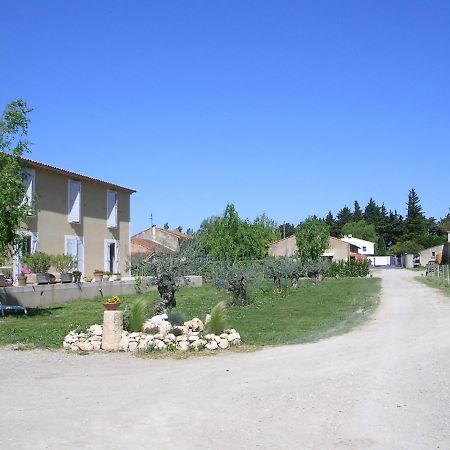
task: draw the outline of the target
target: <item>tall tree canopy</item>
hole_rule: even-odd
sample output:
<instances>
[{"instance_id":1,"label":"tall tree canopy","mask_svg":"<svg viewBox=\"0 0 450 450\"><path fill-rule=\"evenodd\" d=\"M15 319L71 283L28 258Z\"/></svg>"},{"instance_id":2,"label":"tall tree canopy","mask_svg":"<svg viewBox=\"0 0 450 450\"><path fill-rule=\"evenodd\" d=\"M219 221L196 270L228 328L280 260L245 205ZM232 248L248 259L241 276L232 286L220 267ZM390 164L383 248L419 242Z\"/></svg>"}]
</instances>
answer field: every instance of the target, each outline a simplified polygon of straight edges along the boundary
<instances>
[{"instance_id":1,"label":"tall tree canopy","mask_svg":"<svg viewBox=\"0 0 450 450\"><path fill-rule=\"evenodd\" d=\"M202 249L202 253L206 256L211 256L216 259L223 260L259 259L267 256L267 248L268 244L280 238L280 235L275 222L271 220L264 214L256 218L253 223L247 220L242 220L239 216L233 204L227 204L223 215L209 218L203 221L200 228L195 237L197 247Z\"/></svg>"},{"instance_id":2,"label":"tall tree canopy","mask_svg":"<svg viewBox=\"0 0 450 450\"><path fill-rule=\"evenodd\" d=\"M375 230L375 225L366 223L364 220L361 220L357 222L347 222L342 229L343 234L348 235L350 234L355 237L375 243L379 240Z\"/></svg>"},{"instance_id":3,"label":"tall tree canopy","mask_svg":"<svg viewBox=\"0 0 450 450\"><path fill-rule=\"evenodd\" d=\"M20 158L23 154L29 151L29 142L27 138L29 121L28 114L32 111L23 100L16 100L7 105L0 119L0 257L11 256L20 240L18 232L30 209L29 203L23 201L26 195L26 189L23 183L24 179L23 164Z\"/></svg>"},{"instance_id":4,"label":"tall tree canopy","mask_svg":"<svg viewBox=\"0 0 450 450\"><path fill-rule=\"evenodd\" d=\"M304 221L300 223L296 230L296 238L298 251L298 255L301 260L318 260L323 253L329 246L329 231L326 223L322 220L313 217L309 217Z\"/></svg>"}]
</instances>

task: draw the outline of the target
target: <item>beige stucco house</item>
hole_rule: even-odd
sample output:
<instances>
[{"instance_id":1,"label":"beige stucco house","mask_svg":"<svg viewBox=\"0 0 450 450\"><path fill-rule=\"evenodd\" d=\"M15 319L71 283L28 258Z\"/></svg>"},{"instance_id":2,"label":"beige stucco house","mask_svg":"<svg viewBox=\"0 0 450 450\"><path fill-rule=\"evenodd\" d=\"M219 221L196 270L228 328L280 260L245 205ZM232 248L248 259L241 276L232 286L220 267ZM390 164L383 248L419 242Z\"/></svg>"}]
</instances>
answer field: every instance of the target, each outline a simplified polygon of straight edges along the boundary
<instances>
[{"instance_id":1,"label":"beige stucco house","mask_svg":"<svg viewBox=\"0 0 450 450\"><path fill-rule=\"evenodd\" d=\"M26 221L21 232L24 236L24 245L21 254L15 257L14 266L15 275L20 271L22 253L33 253L39 251L54 255L63 253L75 256L78 260L78 269L85 275L91 277L95 269L104 270L113 273L127 274L130 249L130 197L134 190L31 160L24 159L26 175L27 198L24 200L33 204L33 211Z\"/></svg>"},{"instance_id":2,"label":"beige stucco house","mask_svg":"<svg viewBox=\"0 0 450 450\"><path fill-rule=\"evenodd\" d=\"M324 252L322 256L333 261L347 261L358 254L358 247L331 236L329 237L329 248ZM297 244L295 235L279 240L269 245L268 252L269 256L285 256L289 257L295 255L297 252Z\"/></svg>"},{"instance_id":3,"label":"beige stucco house","mask_svg":"<svg viewBox=\"0 0 450 450\"><path fill-rule=\"evenodd\" d=\"M436 261L442 264L450 264L450 231L447 232L448 237L446 243L434 246L423 250L419 252L420 260L420 264L423 266L427 265L428 262L432 261Z\"/></svg>"}]
</instances>

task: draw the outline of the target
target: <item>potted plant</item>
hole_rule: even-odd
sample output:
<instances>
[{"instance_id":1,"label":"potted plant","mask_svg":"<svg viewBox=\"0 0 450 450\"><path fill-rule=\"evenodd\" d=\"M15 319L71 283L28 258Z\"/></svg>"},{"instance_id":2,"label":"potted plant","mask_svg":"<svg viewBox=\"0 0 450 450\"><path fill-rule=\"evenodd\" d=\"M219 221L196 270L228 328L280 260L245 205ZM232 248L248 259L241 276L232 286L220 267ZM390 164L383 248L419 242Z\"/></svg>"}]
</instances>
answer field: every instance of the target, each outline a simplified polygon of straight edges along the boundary
<instances>
[{"instance_id":1,"label":"potted plant","mask_svg":"<svg viewBox=\"0 0 450 450\"><path fill-rule=\"evenodd\" d=\"M32 272L36 274L36 282L39 284L48 284L51 280L51 276L48 272L51 265L51 256L43 252L38 252L28 255L23 258L23 262L30 268Z\"/></svg>"},{"instance_id":2,"label":"potted plant","mask_svg":"<svg viewBox=\"0 0 450 450\"><path fill-rule=\"evenodd\" d=\"M121 279L121 273L114 273L114 278L116 281L120 281Z\"/></svg>"},{"instance_id":3,"label":"potted plant","mask_svg":"<svg viewBox=\"0 0 450 450\"><path fill-rule=\"evenodd\" d=\"M68 283L72 282L73 277L72 270L78 266L78 260L74 256L61 254L52 257L53 265L60 274L61 283Z\"/></svg>"},{"instance_id":4,"label":"potted plant","mask_svg":"<svg viewBox=\"0 0 450 450\"><path fill-rule=\"evenodd\" d=\"M23 266L19 275L17 275L17 280L18 286L26 286L27 282L27 275L31 274L32 272L30 268Z\"/></svg>"},{"instance_id":5,"label":"potted plant","mask_svg":"<svg viewBox=\"0 0 450 450\"><path fill-rule=\"evenodd\" d=\"M120 298L117 296L111 296L113 297L109 297L103 304L104 308L108 311L117 310L119 307L121 303Z\"/></svg>"},{"instance_id":6,"label":"potted plant","mask_svg":"<svg viewBox=\"0 0 450 450\"><path fill-rule=\"evenodd\" d=\"M74 280L72 280L76 283L79 283L81 280L82 272L78 270L74 270L73 273Z\"/></svg>"},{"instance_id":7,"label":"potted plant","mask_svg":"<svg viewBox=\"0 0 450 450\"><path fill-rule=\"evenodd\" d=\"M104 272L103 275L102 279L104 280L102 281L109 281L111 273L109 272Z\"/></svg>"},{"instance_id":8,"label":"potted plant","mask_svg":"<svg viewBox=\"0 0 450 450\"><path fill-rule=\"evenodd\" d=\"M96 269L93 274L94 276L94 281L97 282L101 282L104 274L104 271L102 270Z\"/></svg>"}]
</instances>

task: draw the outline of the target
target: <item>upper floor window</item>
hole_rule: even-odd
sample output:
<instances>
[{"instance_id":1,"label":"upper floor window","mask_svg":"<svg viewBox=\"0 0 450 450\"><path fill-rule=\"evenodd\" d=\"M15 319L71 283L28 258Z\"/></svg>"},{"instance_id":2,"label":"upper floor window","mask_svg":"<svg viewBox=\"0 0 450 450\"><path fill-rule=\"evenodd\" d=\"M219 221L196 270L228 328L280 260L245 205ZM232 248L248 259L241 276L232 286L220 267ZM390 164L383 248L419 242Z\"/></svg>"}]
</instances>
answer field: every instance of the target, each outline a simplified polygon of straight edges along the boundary
<instances>
[{"instance_id":1,"label":"upper floor window","mask_svg":"<svg viewBox=\"0 0 450 450\"><path fill-rule=\"evenodd\" d=\"M109 228L113 228L117 227L117 210L118 198L117 191L112 190L108 190L107 193L107 227Z\"/></svg>"},{"instance_id":2,"label":"upper floor window","mask_svg":"<svg viewBox=\"0 0 450 450\"><path fill-rule=\"evenodd\" d=\"M367 251L366 250L366 246L363 246L362 249L363 252Z\"/></svg>"},{"instance_id":3,"label":"upper floor window","mask_svg":"<svg viewBox=\"0 0 450 450\"><path fill-rule=\"evenodd\" d=\"M69 180L68 185L68 221L72 223L79 223L81 214L81 181Z\"/></svg>"},{"instance_id":4,"label":"upper floor window","mask_svg":"<svg viewBox=\"0 0 450 450\"><path fill-rule=\"evenodd\" d=\"M35 169L24 169L24 176L23 181L26 191L23 201L23 204L26 204L29 208L28 215L34 215L33 207L33 203L35 192Z\"/></svg>"}]
</instances>

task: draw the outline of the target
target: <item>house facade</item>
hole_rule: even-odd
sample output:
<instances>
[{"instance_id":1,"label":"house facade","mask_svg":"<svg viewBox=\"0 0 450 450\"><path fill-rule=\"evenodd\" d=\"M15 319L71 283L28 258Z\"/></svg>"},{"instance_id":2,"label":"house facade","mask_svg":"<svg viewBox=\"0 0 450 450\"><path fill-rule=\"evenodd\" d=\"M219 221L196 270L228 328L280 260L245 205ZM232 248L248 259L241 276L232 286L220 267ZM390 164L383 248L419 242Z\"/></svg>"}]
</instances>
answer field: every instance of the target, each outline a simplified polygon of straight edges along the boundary
<instances>
[{"instance_id":1,"label":"house facade","mask_svg":"<svg viewBox=\"0 0 450 450\"><path fill-rule=\"evenodd\" d=\"M447 242L443 244L437 245L423 250L419 253L420 261L420 265L425 266L428 262L432 262L436 261L440 264L450 264L450 230L447 233Z\"/></svg>"},{"instance_id":2,"label":"house facade","mask_svg":"<svg viewBox=\"0 0 450 450\"><path fill-rule=\"evenodd\" d=\"M31 160L24 159L26 175L27 200L34 208L20 232L24 238L24 244L19 254L15 257L13 268L15 274L19 273L23 254L41 251L52 255L65 253L76 257L78 261L78 269L86 276L91 277L96 269L125 275L129 273L128 265L130 250L130 197L134 190Z\"/></svg>"},{"instance_id":3,"label":"house facade","mask_svg":"<svg viewBox=\"0 0 450 450\"><path fill-rule=\"evenodd\" d=\"M341 240L350 244L358 247L359 249L359 253L362 255L369 256L374 255L375 251L375 243L365 240L357 238L351 235L345 235Z\"/></svg>"},{"instance_id":4,"label":"house facade","mask_svg":"<svg viewBox=\"0 0 450 450\"><path fill-rule=\"evenodd\" d=\"M329 248L321 256L332 261L347 261L352 258L359 258L358 249L357 247L334 237L330 236L329 241ZM297 252L297 244L295 235L279 240L269 245L268 252L269 256L275 256L279 257L282 256L289 257L294 256Z\"/></svg>"}]
</instances>

